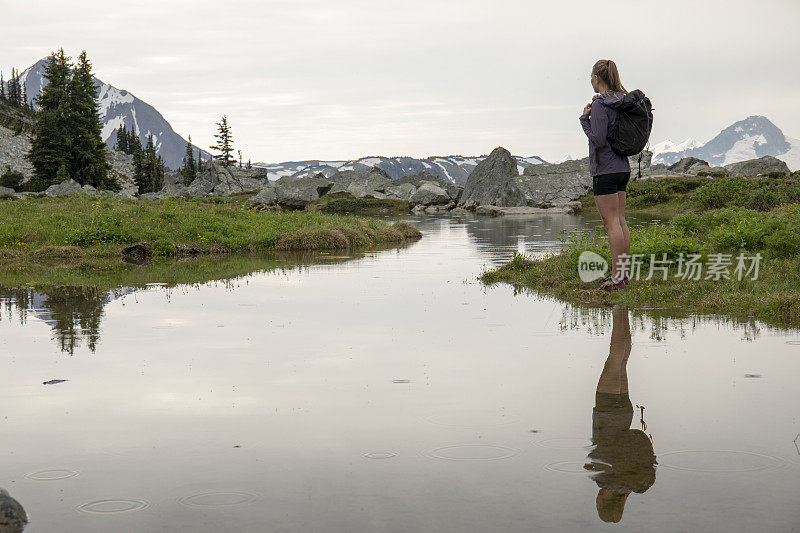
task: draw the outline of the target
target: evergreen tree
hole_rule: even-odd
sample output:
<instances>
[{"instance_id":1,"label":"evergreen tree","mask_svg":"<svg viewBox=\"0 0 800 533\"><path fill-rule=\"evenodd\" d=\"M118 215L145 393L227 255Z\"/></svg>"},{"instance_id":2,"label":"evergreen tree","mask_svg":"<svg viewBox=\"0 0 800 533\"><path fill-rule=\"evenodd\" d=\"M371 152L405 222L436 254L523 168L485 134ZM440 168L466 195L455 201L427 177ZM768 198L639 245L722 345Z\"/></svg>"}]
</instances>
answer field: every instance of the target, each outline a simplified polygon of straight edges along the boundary
<instances>
[{"instance_id":1,"label":"evergreen tree","mask_svg":"<svg viewBox=\"0 0 800 533\"><path fill-rule=\"evenodd\" d=\"M182 167L180 171L185 185L188 185L193 182L197 175L197 167L195 163L191 141L191 136L189 135L185 154Z\"/></svg>"},{"instance_id":2,"label":"evergreen tree","mask_svg":"<svg viewBox=\"0 0 800 533\"><path fill-rule=\"evenodd\" d=\"M220 152L212 157L222 162L224 166L228 167L235 161L231 155L234 150L232 137L230 129L228 125L226 115L223 115L221 121L217 123L218 133L213 136L218 139L216 145L210 147L214 150Z\"/></svg>"},{"instance_id":3,"label":"evergreen tree","mask_svg":"<svg viewBox=\"0 0 800 533\"><path fill-rule=\"evenodd\" d=\"M136 130L135 124L133 123L131 131L126 134L127 136L128 154L133 155L134 151L138 150L141 151L142 147L141 140Z\"/></svg>"},{"instance_id":4,"label":"evergreen tree","mask_svg":"<svg viewBox=\"0 0 800 533\"><path fill-rule=\"evenodd\" d=\"M243 168L242 155L241 150L237 150L238 154L239 162L239 167L240 169Z\"/></svg>"},{"instance_id":5,"label":"evergreen tree","mask_svg":"<svg viewBox=\"0 0 800 533\"><path fill-rule=\"evenodd\" d=\"M5 102L6 98L5 83L4 81L2 72L0 72L0 99L4 100Z\"/></svg>"},{"instance_id":6,"label":"evergreen tree","mask_svg":"<svg viewBox=\"0 0 800 533\"><path fill-rule=\"evenodd\" d=\"M197 165L197 172L198 174L202 172L205 168L205 164L203 160L201 151L198 148Z\"/></svg>"},{"instance_id":7,"label":"evergreen tree","mask_svg":"<svg viewBox=\"0 0 800 533\"><path fill-rule=\"evenodd\" d=\"M248 161L246 165L246 169L252 169L251 161L249 158Z\"/></svg>"},{"instance_id":8,"label":"evergreen tree","mask_svg":"<svg viewBox=\"0 0 800 533\"><path fill-rule=\"evenodd\" d=\"M69 120L71 139L69 157L68 170L73 178L81 185L90 185L96 188L118 190L119 186L114 177L107 174L111 167L106 160L105 144L101 136L102 132L100 108L91 70L91 64L87 58L86 52L82 51L74 68L71 80L68 84L69 102Z\"/></svg>"},{"instance_id":9,"label":"evergreen tree","mask_svg":"<svg viewBox=\"0 0 800 533\"><path fill-rule=\"evenodd\" d=\"M137 137L131 144L131 152L133 157L134 171L134 181L136 184L139 193L143 193L148 192L148 181L145 171L144 155L141 144Z\"/></svg>"},{"instance_id":10,"label":"evergreen tree","mask_svg":"<svg viewBox=\"0 0 800 533\"><path fill-rule=\"evenodd\" d=\"M34 171L31 181L31 189L40 191L57 182L60 167L64 165L63 177L67 171L66 167L71 141L69 127L68 85L71 67L69 59L62 49L51 54L44 71L44 76L48 81L37 98L40 109L36 116L30 150L26 156L32 164Z\"/></svg>"},{"instance_id":11,"label":"evergreen tree","mask_svg":"<svg viewBox=\"0 0 800 533\"><path fill-rule=\"evenodd\" d=\"M128 153L128 141L127 134L124 123L123 123L117 132L116 150L120 151L124 153Z\"/></svg>"}]
</instances>

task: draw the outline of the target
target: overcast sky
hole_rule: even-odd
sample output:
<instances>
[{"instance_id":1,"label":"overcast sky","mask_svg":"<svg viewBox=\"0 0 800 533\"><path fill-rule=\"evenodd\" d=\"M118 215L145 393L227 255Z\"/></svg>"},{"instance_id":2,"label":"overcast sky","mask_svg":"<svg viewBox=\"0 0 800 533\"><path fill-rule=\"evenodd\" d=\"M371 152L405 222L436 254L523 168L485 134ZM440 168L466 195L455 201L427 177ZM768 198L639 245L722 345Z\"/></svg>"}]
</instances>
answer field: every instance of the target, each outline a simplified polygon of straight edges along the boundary
<instances>
[{"instance_id":1,"label":"overcast sky","mask_svg":"<svg viewBox=\"0 0 800 533\"><path fill-rule=\"evenodd\" d=\"M23 69L61 46L73 57L85 48L99 79L139 96L162 113L178 133L204 147L213 142L214 123L227 113L237 148L254 161L271 162L308 159L351 159L371 155L481 155L503 145L517 155L538 155L549 161L566 155L583 156L587 145L576 118L592 94L588 76L595 59L612 58L618 63L626 89L641 88L653 100L655 115L652 142L693 137L705 142L733 122L757 113L768 117L790 137L800 137L800 4L799 0L581 2L569 1L315 0L203 1L173 0L117 2L0 0L0 66L6 75L12 66Z\"/></svg>"}]
</instances>

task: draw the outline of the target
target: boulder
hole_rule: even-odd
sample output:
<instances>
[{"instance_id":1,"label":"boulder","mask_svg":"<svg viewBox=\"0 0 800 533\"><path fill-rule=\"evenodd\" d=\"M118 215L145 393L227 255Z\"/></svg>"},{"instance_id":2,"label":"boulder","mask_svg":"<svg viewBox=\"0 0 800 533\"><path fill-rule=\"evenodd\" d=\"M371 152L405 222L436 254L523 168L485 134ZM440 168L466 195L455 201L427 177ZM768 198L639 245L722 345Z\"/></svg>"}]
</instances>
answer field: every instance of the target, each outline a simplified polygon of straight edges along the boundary
<instances>
[{"instance_id":1,"label":"boulder","mask_svg":"<svg viewBox=\"0 0 800 533\"><path fill-rule=\"evenodd\" d=\"M333 193L346 191L358 198L386 198L386 189L393 184L392 180L388 176L385 171L377 167L373 167L369 172L363 172L351 170L337 172L329 178L335 183L329 192Z\"/></svg>"},{"instance_id":2,"label":"boulder","mask_svg":"<svg viewBox=\"0 0 800 533\"><path fill-rule=\"evenodd\" d=\"M703 169L699 167L709 167L709 163L703 160L693 157L685 157L668 167L668 171L679 173L689 173L690 168L697 167L699 171Z\"/></svg>"},{"instance_id":3,"label":"boulder","mask_svg":"<svg viewBox=\"0 0 800 533\"><path fill-rule=\"evenodd\" d=\"M43 192L49 197L68 196L66 197L78 196L84 191L79 184L74 180L70 179L57 184L52 185Z\"/></svg>"},{"instance_id":4,"label":"boulder","mask_svg":"<svg viewBox=\"0 0 800 533\"><path fill-rule=\"evenodd\" d=\"M487 158L481 161L469 175L458 203L459 206L470 207L489 204L493 205L516 206L526 205L524 195L515 179L519 174L516 160L504 147L496 147Z\"/></svg>"},{"instance_id":5,"label":"boulder","mask_svg":"<svg viewBox=\"0 0 800 533\"><path fill-rule=\"evenodd\" d=\"M216 196L228 196L234 194L259 190L268 184L267 170L258 168L252 169L242 169L232 166L227 167L215 161L209 163L190 185L183 188L176 183L174 189L169 190L165 178L165 187L164 192L166 196L182 195L197 196L211 195Z\"/></svg>"},{"instance_id":6,"label":"boulder","mask_svg":"<svg viewBox=\"0 0 800 533\"><path fill-rule=\"evenodd\" d=\"M335 184L332 180L320 173L313 177L295 178L285 176L277 180L274 184L276 191L276 203L282 207L293 209L301 209L330 191Z\"/></svg>"},{"instance_id":7,"label":"boulder","mask_svg":"<svg viewBox=\"0 0 800 533\"><path fill-rule=\"evenodd\" d=\"M723 168L727 171L729 175L734 176L753 177L773 172L783 173L787 175L792 174L786 163L772 156L765 156L760 158L724 165Z\"/></svg>"},{"instance_id":8,"label":"boulder","mask_svg":"<svg viewBox=\"0 0 800 533\"><path fill-rule=\"evenodd\" d=\"M274 185L270 184L259 192L259 193L247 200L248 204L260 207L272 206L277 205L277 197L276 188Z\"/></svg>"},{"instance_id":9,"label":"boulder","mask_svg":"<svg viewBox=\"0 0 800 533\"><path fill-rule=\"evenodd\" d=\"M82 191L87 194L92 195L96 195L99 191L94 187L88 184L87 184L82 187Z\"/></svg>"},{"instance_id":10,"label":"boulder","mask_svg":"<svg viewBox=\"0 0 800 533\"><path fill-rule=\"evenodd\" d=\"M559 164L547 165L531 165L525 168L523 175L518 178L525 200L524 205L529 207L546 208L564 206L587 193L592 188L592 180L589 170L589 157L578 160L569 160Z\"/></svg>"},{"instance_id":11,"label":"boulder","mask_svg":"<svg viewBox=\"0 0 800 533\"><path fill-rule=\"evenodd\" d=\"M386 194L387 198L391 198L405 200L409 200L416 191L415 185L408 183L400 183L402 184L388 186L386 189Z\"/></svg>"},{"instance_id":12,"label":"boulder","mask_svg":"<svg viewBox=\"0 0 800 533\"><path fill-rule=\"evenodd\" d=\"M142 257L148 257L152 255L152 248L151 243L147 242L140 242L127 247L122 250L122 254L125 256Z\"/></svg>"},{"instance_id":13,"label":"boulder","mask_svg":"<svg viewBox=\"0 0 800 533\"><path fill-rule=\"evenodd\" d=\"M15 190L7 187L0 186L0 197L5 196L12 196L15 194Z\"/></svg>"},{"instance_id":14,"label":"boulder","mask_svg":"<svg viewBox=\"0 0 800 533\"><path fill-rule=\"evenodd\" d=\"M134 184L132 185L127 185L122 188L117 194L119 196L124 198L133 199L138 195L138 187Z\"/></svg>"},{"instance_id":15,"label":"boulder","mask_svg":"<svg viewBox=\"0 0 800 533\"><path fill-rule=\"evenodd\" d=\"M410 201L414 204L419 204L428 206L433 205L445 204L451 201L451 197L446 190L431 182L426 182L422 183L415 193L411 196Z\"/></svg>"},{"instance_id":16,"label":"boulder","mask_svg":"<svg viewBox=\"0 0 800 533\"><path fill-rule=\"evenodd\" d=\"M423 182L427 181L432 182L438 186L446 190L453 200L458 200L464 187L445 180L438 176L434 175L427 171L423 170L417 174L407 175L397 178L393 181L393 185L410 184L418 188Z\"/></svg>"}]
</instances>

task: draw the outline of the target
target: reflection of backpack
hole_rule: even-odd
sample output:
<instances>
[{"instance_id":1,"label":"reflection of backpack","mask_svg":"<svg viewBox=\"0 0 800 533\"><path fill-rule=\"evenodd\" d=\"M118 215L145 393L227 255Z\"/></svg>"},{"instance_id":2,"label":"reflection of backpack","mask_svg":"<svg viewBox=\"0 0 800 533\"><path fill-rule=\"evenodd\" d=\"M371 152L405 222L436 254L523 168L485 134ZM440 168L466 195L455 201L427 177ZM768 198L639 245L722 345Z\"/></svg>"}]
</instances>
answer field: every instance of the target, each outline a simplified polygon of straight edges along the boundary
<instances>
[{"instance_id":1,"label":"reflection of backpack","mask_svg":"<svg viewBox=\"0 0 800 533\"><path fill-rule=\"evenodd\" d=\"M651 103L641 90L637 89L629 93L625 94L619 104L615 107L618 113L618 117L614 125L608 132L607 139L613 151L621 156L630 156L638 154L647 146L652 127L653 116Z\"/></svg>"}]
</instances>

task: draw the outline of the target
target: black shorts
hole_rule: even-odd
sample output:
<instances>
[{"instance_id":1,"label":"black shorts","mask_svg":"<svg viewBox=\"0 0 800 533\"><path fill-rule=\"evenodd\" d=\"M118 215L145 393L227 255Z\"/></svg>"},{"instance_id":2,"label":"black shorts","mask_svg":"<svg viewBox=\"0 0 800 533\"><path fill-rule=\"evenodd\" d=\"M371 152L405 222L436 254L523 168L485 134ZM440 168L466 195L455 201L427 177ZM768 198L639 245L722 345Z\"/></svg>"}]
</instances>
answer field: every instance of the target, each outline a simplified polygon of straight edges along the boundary
<instances>
[{"instance_id":1,"label":"black shorts","mask_svg":"<svg viewBox=\"0 0 800 533\"><path fill-rule=\"evenodd\" d=\"M618 192L625 192L627 184L630 178L630 172L623 172L619 173L602 174L593 177L593 192L595 196L611 194L614 194Z\"/></svg>"}]
</instances>

